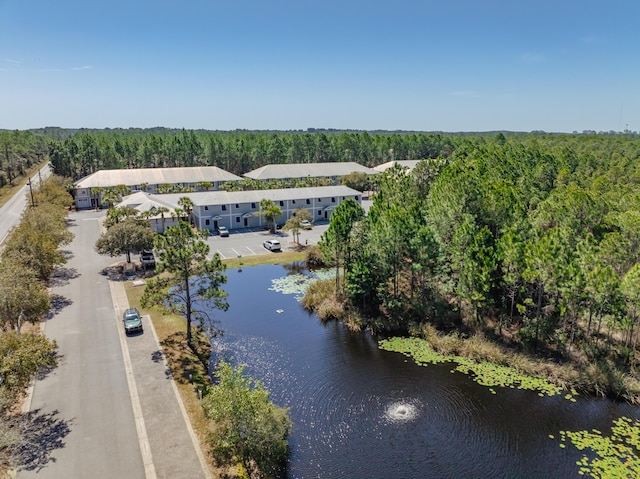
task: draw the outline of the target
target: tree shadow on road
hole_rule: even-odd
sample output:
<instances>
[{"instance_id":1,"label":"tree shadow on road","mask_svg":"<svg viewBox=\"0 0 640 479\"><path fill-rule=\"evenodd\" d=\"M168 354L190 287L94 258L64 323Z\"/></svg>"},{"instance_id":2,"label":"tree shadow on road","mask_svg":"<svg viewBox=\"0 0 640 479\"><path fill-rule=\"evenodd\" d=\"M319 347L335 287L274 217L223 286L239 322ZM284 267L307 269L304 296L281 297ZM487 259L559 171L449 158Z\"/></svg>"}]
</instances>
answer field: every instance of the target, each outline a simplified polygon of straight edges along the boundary
<instances>
[{"instance_id":1,"label":"tree shadow on road","mask_svg":"<svg viewBox=\"0 0 640 479\"><path fill-rule=\"evenodd\" d=\"M53 352L53 354L55 360L55 364L51 366L47 367L41 367L38 371L35 376L35 380L40 381L44 379L62 363L65 357L65 356L61 354L57 350Z\"/></svg>"},{"instance_id":2,"label":"tree shadow on road","mask_svg":"<svg viewBox=\"0 0 640 479\"><path fill-rule=\"evenodd\" d=\"M80 272L79 274L76 268L57 267L54 271L49 281L49 285L52 287L58 287L63 286L67 284L73 279L80 277Z\"/></svg>"},{"instance_id":3,"label":"tree shadow on road","mask_svg":"<svg viewBox=\"0 0 640 479\"><path fill-rule=\"evenodd\" d=\"M48 413L42 413L39 409L25 414L21 417L20 424L22 442L15 452L13 460L18 470L40 471L50 462L55 462L56 458L52 456L53 452L65 446L64 438L70 433L73 420L66 420L58 417L58 410Z\"/></svg>"},{"instance_id":4,"label":"tree shadow on road","mask_svg":"<svg viewBox=\"0 0 640 479\"><path fill-rule=\"evenodd\" d=\"M54 316L58 314L65 308L71 305L74 302L64 296L56 294L52 294L50 297L50 317Z\"/></svg>"},{"instance_id":5,"label":"tree shadow on road","mask_svg":"<svg viewBox=\"0 0 640 479\"><path fill-rule=\"evenodd\" d=\"M118 264L119 265L114 265L103 268L100 272L100 274L107 277L111 281L124 281L125 279L123 275L123 269L122 265Z\"/></svg>"}]
</instances>

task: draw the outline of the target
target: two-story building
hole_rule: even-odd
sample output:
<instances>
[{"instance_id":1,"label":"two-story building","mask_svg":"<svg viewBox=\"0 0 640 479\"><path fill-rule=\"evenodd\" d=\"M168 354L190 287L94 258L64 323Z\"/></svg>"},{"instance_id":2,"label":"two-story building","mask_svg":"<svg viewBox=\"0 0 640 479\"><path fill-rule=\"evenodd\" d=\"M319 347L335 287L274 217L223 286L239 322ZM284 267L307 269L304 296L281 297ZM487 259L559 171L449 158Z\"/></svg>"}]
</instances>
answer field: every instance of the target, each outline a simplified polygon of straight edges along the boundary
<instances>
[{"instance_id":1,"label":"two-story building","mask_svg":"<svg viewBox=\"0 0 640 479\"><path fill-rule=\"evenodd\" d=\"M355 162L326 162L324 163L280 164L272 164L266 165L251 171L243 175L248 178L264 181L286 180L308 178L329 178L335 185L340 178L356 172L372 175L378 174L378 171L361 165Z\"/></svg>"},{"instance_id":2,"label":"two-story building","mask_svg":"<svg viewBox=\"0 0 640 479\"><path fill-rule=\"evenodd\" d=\"M310 212L314 221L329 220L334 209L345 199L350 198L361 204L362 200L361 193L345 186L327 186L319 187L276 189L233 192L217 191L168 194L159 195L141 192L125 197L118 206L130 206L141 212L149 211L152 228L159 232L175 220L165 210L175 211L179 207L179 200L187 196L193 203L192 220L196 227L214 232L221 226L226 226L229 230L243 228L264 228L269 226L260 212L260 202L265 199L271 201L283 211L276 221L279 225L285 223L297 209L304 208ZM163 211L161 216L157 211Z\"/></svg>"},{"instance_id":3,"label":"two-story building","mask_svg":"<svg viewBox=\"0 0 640 479\"><path fill-rule=\"evenodd\" d=\"M102 195L105 189L114 188L121 188L129 192L144 191L152 193L173 187L184 187L195 191L212 190L218 190L224 182L242 180L238 176L214 166L206 166L204 167L153 168L101 170L87 176L76 182L74 192L76 209L98 208L102 206Z\"/></svg>"}]
</instances>

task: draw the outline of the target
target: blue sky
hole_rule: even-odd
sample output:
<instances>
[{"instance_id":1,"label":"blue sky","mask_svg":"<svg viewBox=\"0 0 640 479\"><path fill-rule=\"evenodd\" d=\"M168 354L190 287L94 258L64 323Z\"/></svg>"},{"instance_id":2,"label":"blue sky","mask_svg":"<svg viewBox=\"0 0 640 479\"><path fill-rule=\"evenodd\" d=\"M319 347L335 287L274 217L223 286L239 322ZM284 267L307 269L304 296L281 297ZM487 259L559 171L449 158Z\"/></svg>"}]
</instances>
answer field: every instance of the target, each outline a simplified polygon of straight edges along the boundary
<instances>
[{"instance_id":1,"label":"blue sky","mask_svg":"<svg viewBox=\"0 0 640 479\"><path fill-rule=\"evenodd\" d=\"M640 130L640 2L636 0L583 1L409 0L382 1L232 0L113 0L101 2L70 0L0 0L0 128L23 129L47 126L104 128L160 126L193 129L293 129L320 128L440 131L541 130L552 132Z\"/></svg>"}]
</instances>

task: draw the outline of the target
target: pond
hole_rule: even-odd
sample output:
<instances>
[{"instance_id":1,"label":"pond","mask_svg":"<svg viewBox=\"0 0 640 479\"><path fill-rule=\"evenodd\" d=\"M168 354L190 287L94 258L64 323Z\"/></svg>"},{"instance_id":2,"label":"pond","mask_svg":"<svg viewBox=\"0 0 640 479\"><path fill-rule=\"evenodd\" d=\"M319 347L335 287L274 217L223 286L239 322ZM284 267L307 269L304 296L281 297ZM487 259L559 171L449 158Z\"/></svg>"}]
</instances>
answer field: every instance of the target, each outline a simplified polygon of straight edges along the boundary
<instances>
[{"instance_id":1,"label":"pond","mask_svg":"<svg viewBox=\"0 0 640 479\"><path fill-rule=\"evenodd\" d=\"M247 365L246 372L264 383L276 404L289 407L293 426L288 474L290 478L559 478L579 477L576 462L583 454L571 446L561 449L557 437L561 430L597 429L609 432L613 420L621 416L639 417L640 409L604 399L578 397L576 402L567 401L563 396L539 397L537 392L496 388L496 394L460 373L452 373L450 364L418 366L401 354L379 350L375 338L366 333L350 333L338 322L323 323L303 309L294 295L271 290L273 280L296 271L291 265L265 265L228 271L229 310L212 312L225 334L215 340L213 360L218 357Z\"/></svg>"}]
</instances>

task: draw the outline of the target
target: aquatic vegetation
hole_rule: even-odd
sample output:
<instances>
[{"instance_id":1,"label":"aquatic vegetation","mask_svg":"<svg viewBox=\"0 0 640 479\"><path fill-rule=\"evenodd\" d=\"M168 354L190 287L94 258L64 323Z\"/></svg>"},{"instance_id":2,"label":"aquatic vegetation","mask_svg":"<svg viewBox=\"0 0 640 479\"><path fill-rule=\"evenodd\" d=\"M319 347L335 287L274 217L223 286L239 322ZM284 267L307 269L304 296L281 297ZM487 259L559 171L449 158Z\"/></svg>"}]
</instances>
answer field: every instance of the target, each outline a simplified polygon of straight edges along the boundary
<instances>
[{"instance_id":1,"label":"aquatic vegetation","mask_svg":"<svg viewBox=\"0 0 640 479\"><path fill-rule=\"evenodd\" d=\"M425 340L418 338L393 337L379 341L378 346L384 350L401 353L413 359L417 364L425 366L431 364L450 362L456 364L452 372L457 371L471 376L478 384L489 387L491 392L495 394L495 387L506 387L538 391L540 396L551 396L561 394L562 388L544 379L520 373L514 368L484 361L479 362L457 355L444 355L433 350ZM575 390L565 395L565 399L574 400Z\"/></svg>"},{"instance_id":2,"label":"aquatic vegetation","mask_svg":"<svg viewBox=\"0 0 640 479\"><path fill-rule=\"evenodd\" d=\"M578 473L596 478L635 478L640 477L640 421L630 419L626 417L621 417L614 421L611 437L605 436L598 430L570 432L572 431L560 431L560 447L566 447L566 442L570 442L573 446L582 451L589 450L589 455L585 454L576 464L580 467ZM550 434L551 439L556 438Z\"/></svg>"},{"instance_id":3,"label":"aquatic vegetation","mask_svg":"<svg viewBox=\"0 0 640 479\"><path fill-rule=\"evenodd\" d=\"M329 279L335 277L335 270L317 270L310 274L304 274L300 273L292 274L277 278L271 280L272 285L269 290L282 293L287 295L294 294L297 301L301 301L302 298L311 284L320 279Z\"/></svg>"}]
</instances>

